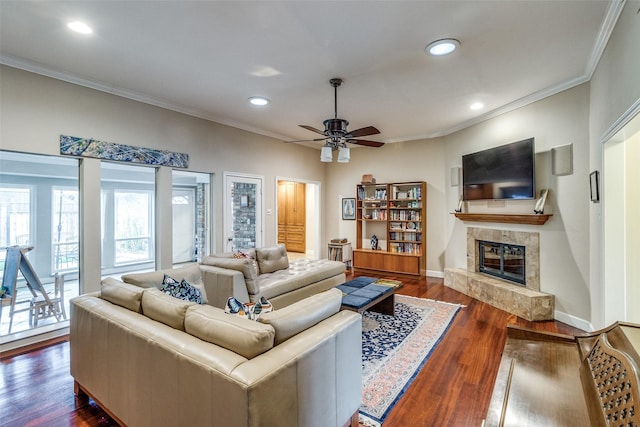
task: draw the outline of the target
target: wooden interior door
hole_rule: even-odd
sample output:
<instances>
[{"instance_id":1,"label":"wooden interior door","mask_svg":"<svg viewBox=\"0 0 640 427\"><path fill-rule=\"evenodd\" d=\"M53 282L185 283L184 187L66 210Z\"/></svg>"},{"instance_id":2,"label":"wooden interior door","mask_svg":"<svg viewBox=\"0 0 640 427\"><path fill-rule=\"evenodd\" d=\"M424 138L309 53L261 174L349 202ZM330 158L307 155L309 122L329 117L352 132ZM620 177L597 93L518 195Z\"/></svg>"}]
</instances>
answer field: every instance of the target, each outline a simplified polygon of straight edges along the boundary
<instances>
[{"instance_id":1,"label":"wooden interior door","mask_svg":"<svg viewBox=\"0 0 640 427\"><path fill-rule=\"evenodd\" d=\"M306 188L305 183L286 181L278 181L278 243L284 243L288 252L306 252Z\"/></svg>"}]
</instances>

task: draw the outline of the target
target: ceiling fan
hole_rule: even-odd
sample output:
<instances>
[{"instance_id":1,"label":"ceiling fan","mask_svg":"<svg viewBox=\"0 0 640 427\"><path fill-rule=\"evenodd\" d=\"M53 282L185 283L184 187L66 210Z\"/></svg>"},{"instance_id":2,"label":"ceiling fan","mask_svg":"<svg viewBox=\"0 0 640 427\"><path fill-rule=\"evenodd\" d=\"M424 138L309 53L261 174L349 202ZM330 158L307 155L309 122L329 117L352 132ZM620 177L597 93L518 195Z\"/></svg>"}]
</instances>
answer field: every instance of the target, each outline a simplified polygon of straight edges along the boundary
<instances>
[{"instance_id":1,"label":"ceiling fan","mask_svg":"<svg viewBox=\"0 0 640 427\"><path fill-rule=\"evenodd\" d=\"M319 138L305 140L289 141L287 142L325 141L322 151L321 160L331 162L331 152L340 149L341 153L338 159L339 162L348 162L349 158L349 152L346 143L372 147L379 147L385 144L381 142L359 139L359 137L378 134L379 130L372 126L363 127L352 131L348 131L347 127L349 123L347 120L338 118L337 111L337 89L342 83L342 79L338 78L331 78L330 83L334 89L334 118L327 119L323 121L324 127L324 131L318 129L307 125L299 125L300 127L324 136Z\"/></svg>"}]
</instances>

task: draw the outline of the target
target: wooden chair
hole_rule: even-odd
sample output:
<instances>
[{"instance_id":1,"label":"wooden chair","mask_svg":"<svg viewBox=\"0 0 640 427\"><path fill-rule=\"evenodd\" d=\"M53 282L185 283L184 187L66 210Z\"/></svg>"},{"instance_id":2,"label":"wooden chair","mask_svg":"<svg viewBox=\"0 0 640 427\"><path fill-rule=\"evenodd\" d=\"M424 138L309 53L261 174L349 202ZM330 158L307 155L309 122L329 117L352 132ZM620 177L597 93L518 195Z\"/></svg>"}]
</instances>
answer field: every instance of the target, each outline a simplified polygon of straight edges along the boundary
<instances>
[{"instance_id":1,"label":"wooden chair","mask_svg":"<svg viewBox=\"0 0 640 427\"><path fill-rule=\"evenodd\" d=\"M4 297L0 298L0 319L1 321L3 307L8 306L10 307L9 318L9 326L8 333L12 333L11 332L13 321L13 315L16 297L14 291L12 294L4 295Z\"/></svg>"},{"instance_id":2,"label":"wooden chair","mask_svg":"<svg viewBox=\"0 0 640 427\"><path fill-rule=\"evenodd\" d=\"M59 321L67 319L64 300L64 275L56 273L54 281L54 294L48 296L48 300L43 296L36 296L30 300L30 304L29 321L30 327L37 327L38 320L50 317L54 317Z\"/></svg>"}]
</instances>

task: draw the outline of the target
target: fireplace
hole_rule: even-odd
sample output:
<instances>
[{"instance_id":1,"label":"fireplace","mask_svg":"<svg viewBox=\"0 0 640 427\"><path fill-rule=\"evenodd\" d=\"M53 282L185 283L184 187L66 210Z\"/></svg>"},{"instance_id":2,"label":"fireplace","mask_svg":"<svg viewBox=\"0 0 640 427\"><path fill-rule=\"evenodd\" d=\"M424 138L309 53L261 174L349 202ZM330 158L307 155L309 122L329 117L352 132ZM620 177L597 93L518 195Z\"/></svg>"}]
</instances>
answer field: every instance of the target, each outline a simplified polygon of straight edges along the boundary
<instances>
[{"instance_id":1,"label":"fireplace","mask_svg":"<svg viewBox=\"0 0 640 427\"><path fill-rule=\"evenodd\" d=\"M540 291L540 236L538 232L530 232L472 227L467 227L467 268L445 268L444 284L460 292L530 321L549 320L554 319L554 296ZM514 276L523 281L521 283L513 280ZM481 260L484 265L485 272L481 270ZM498 273L506 277L495 277Z\"/></svg>"},{"instance_id":2,"label":"fireplace","mask_svg":"<svg viewBox=\"0 0 640 427\"><path fill-rule=\"evenodd\" d=\"M525 246L514 244L478 240L479 263L478 268L480 272L513 282L526 287L525 262Z\"/></svg>"},{"instance_id":3,"label":"fireplace","mask_svg":"<svg viewBox=\"0 0 640 427\"><path fill-rule=\"evenodd\" d=\"M518 248L522 250L523 258L521 262L522 271L522 281L511 280L513 275L521 275L519 271L520 267L516 267L520 262L512 259L511 252L518 252L509 250L508 260L507 264L511 264L512 269L508 271L507 277L499 277L503 280L507 280L510 284L532 290L540 291L540 240L539 233L510 230L473 227L467 227L467 269L469 272L488 273L480 270L480 260L481 254L479 241L490 242L510 248Z\"/></svg>"}]
</instances>

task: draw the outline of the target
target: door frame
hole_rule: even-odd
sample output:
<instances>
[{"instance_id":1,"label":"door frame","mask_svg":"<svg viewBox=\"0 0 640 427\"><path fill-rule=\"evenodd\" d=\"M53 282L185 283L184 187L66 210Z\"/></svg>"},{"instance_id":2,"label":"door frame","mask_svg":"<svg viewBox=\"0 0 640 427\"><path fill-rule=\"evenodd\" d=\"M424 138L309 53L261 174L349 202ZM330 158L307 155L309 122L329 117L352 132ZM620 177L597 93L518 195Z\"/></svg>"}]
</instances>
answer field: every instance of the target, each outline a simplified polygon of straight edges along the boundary
<instances>
[{"instance_id":1,"label":"door frame","mask_svg":"<svg viewBox=\"0 0 640 427\"><path fill-rule=\"evenodd\" d=\"M197 233L197 209L196 205L197 191L196 187L186 186L178 186L172 185L172 233L174 233L172 240L172 263L177 264L189 262L193 262L195 257L193 252L190 259L175 261L176 254L175 247L176 242L175 233L176 232L175 227L176 222L175 214L176 206L173 202L173 198L176 190L183 191L188 191L193 200L192 204L188 205L190 210L189 215L191 217L193 230L190 230L190 235L192 240L191 247L192 251L195 247L195 237Z\"/></svg>"},{"instance_id":2,"label":"door frame","mask_svg":"<svg viewBox=\"0 0 640 427\"><path fill-rule=\"evenodd\" d=\"M305 221L306 235L306 244L305 255L314 258L320 258L322 253L321 239L320 238L322 229L321 224L321 211L320 206L321 184L319 181L307 180L306 179L276 176L274 182L275 211L275 233L276 239L278 234L278 192L277 190L279 181L299 182L305 184L306 188L305 192L306 196L306 217Z\"/></svg>"},{"instance_id":3,"label":"door frame","mask_svg":"<svg viewBox=\"0 0 640 427\"><path fill-rule=\"evenodd\" d=\"M232 228L231 220L233 203L232 205L229 191L231 183L235 182L242 183L251 183L257 185L259 194L256 198L256 247L262 247L264 240L264 212L263 208L264 202L264 176L242 173L223 171L223 252L229 252L232 247Z\"/></svg>"},{"instance_id":4,"label":"door frame","mask_svg":"<svg viewBox=\"0 0 640 427\"><path fill-rule=\"evenodd\" d=\"M600 234L601 238L600 254L602 314L605 325L617 321L638 321L630 316L636 314L631 309L640 291L637 284L627 279L630 257L627 253L627 240L633 238L629 236L628 225L630 220L627 215L626 194L628 187L626 168L626 145L640 133L640 99L614 124L601 140L602 160L602 204L601 213L602 217Z\"/></svg>"}]
</instances>

